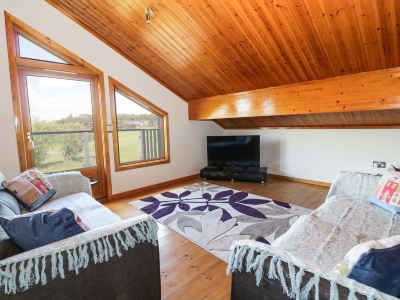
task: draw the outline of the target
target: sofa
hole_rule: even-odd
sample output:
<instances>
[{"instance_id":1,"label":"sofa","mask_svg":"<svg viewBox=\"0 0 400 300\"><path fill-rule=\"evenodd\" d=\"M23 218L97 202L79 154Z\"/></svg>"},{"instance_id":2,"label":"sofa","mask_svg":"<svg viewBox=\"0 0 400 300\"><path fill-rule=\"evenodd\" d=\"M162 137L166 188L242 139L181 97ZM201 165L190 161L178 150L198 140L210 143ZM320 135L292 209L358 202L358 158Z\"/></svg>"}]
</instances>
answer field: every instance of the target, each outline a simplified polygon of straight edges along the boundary
<instances>
[{"instance_id":1,"label":"sofa","mask_svg":"<svg viewBox=\"0 0 400 300\"><path fill-rule=\"evenodd\" d=\"M56 189L56 194L42 206L37 211L56 209L65 207L73 210L91 230L61 241L28 251L23 251L12 242L2 228L0 228L0 299L20 300L27 299L161 299L159 252L157 238L157 224L151 217L141 216L127 220L123 220L107 208L91 197L91 189L89 179L84 177L78 172L67 172L45 176ZM13 196L4 190L0 194L0 216L9 218L24 213Z\"/></svg>"},{"instance_id":2,"label":"sofa","mask_svg":"<svg viewBox=\"0 0 400 300\"><path fill-rule=\"evenodd\" d=\"M272 300L295 299L325 299L329 300L348 299L396 299L370 287L341 276L333 271L337 263L341 261L349 250L361 242L379 239L400 234L400 220L398 216L368 202L367 197L378 184L380 176L361 173L342 171L335 179L324 203L309 215L300 217L286 233L275 240L271 245L267 245L253 241L242 241L234 243L231 248L228 272L232 274L232 282L231 299L267 299Z\"/></svg>"}]
</instances>

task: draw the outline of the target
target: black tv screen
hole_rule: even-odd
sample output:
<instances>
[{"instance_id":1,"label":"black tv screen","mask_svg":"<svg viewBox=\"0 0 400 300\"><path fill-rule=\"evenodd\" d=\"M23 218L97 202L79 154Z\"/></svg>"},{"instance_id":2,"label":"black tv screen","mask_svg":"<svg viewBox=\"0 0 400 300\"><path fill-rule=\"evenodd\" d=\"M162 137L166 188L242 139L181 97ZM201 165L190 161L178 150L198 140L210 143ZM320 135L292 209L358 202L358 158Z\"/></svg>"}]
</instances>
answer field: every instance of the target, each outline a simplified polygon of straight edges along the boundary
<instances>
[{"instance_id":1,"label":"black tv screen","mask_svg":"<svg viewBox=\"0 0 400 300\"><path fill-rule=\"evenodd\" d=\"M260 136L256 135L248 135L244 136L207 136L207 144L208 166L231 166L254 167L260 167Z\"/></svg>"}]
</instances>

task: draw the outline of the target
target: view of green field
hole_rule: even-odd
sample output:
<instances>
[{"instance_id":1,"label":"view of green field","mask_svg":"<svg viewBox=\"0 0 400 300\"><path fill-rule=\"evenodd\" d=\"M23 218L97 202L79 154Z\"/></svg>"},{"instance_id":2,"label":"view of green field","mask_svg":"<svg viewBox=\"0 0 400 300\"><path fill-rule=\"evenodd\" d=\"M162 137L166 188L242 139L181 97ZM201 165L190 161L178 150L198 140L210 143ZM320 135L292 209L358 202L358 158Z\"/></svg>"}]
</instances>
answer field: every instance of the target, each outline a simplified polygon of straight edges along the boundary
<instances>
[{"instance_id":1,"label":"view of green field","mask_svg":"<svg viewBox=\"0 0 400 300\"><path fill-rule=\"evenodd\" d=\"M94 166L97 164L94 136L92 131L94 127L90 81L46 77L30 75L26 77L29 100L29 110L31 125L31 137L34 143L34 156L37 167L46 173L71 170ZM120 159L121 164L137 161L143 159L141 151L143 141L147 146L146 159L154 158L160 151L158 143L159 132L161 122L160 117L140 104L136 100L116 91L117 125L119 136L118 140Z\"/></svg>"},{"instance_id":2,"label":"view of green field","mask_svg":"<svg viewBox=\"0 0 400 300\"><path fill-rule=\"evenodd\" d=\"M42 172L47 173L70 170L79 169L85 166L84 161L84 151L82 146L77 148L79 151L71 158L66 158L63 149L63 144L60 140L61 134L52 134L54 135L38 136L34 137L35 146L34 150L37 163L37 168L41 170ZM90 135L88 146L89 148L89 158L90 166L96 166L96 158L95 145L92 133ZM74 137L83 144L82 137L82 133L75 134L68 134ZM42 151L46 153L43 156ZM37 157L44 157L40 159Z\"/></svg>"},{"instance_id":3,"label":"view of green field","mask_svg":"<svg viewBox=\"0 0 400 300\"><path fill-rule=\"evenodd\" d=\"M39 160L37 163L37 167L43 172L48 173L67 170L79 169L85 166L83 147L80 147L80 151L74 155L74 157L70 159L64 157L63 150L63 145L59 138L62 134L52 134L54 135L38 136L34 137L35 145L35 154L40 155L40 152L44 150L40 148L46 142L46 154L43 159ZM121 164L139 160L141 159L141 148L140 131L119 131L120 159ZM90 134L89 143L89 158L90 166L96 166L96 158L95 145L93 137L93 134ZM82 140L82 133L77 133L72 135L78 137L77 141ZM41 141L41 139L46 139L46 141Z\"/></svg>"},{"instance_id":4,"label":"view of green field","mask_svg":"<svg viewBox=\"0 0 400 300\"><path fill-rule=\"evenodd\" d=\"M119 148L120 162L121 164L129 162L136 161L141 159L141 148L140 131L119 131L118 135L119 141Z\"/></svg>"}]
</instances>

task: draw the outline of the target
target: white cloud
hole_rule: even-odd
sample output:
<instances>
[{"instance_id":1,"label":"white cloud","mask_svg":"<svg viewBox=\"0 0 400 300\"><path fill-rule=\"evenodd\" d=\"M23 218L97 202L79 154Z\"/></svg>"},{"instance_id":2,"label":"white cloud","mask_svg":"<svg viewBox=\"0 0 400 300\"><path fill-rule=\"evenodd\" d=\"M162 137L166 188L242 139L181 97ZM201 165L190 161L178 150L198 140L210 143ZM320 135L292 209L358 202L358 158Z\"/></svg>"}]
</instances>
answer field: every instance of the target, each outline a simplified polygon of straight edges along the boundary
<instances>
[{"instance_id":1,"label":"white cloud","mask_svg":"<svg viewBox=\"0 0 400 300\"><path fill-rule=\"evenodd\" d=\"M77 81L61 79L40 77L32 76L28 76L27 80L29 100L30 112L32 118L36 118L44 120L55 120L64 118L70 115L76 116L82 114L92 114L90 83L85 81Z\"/></svg>"}]
</instances>

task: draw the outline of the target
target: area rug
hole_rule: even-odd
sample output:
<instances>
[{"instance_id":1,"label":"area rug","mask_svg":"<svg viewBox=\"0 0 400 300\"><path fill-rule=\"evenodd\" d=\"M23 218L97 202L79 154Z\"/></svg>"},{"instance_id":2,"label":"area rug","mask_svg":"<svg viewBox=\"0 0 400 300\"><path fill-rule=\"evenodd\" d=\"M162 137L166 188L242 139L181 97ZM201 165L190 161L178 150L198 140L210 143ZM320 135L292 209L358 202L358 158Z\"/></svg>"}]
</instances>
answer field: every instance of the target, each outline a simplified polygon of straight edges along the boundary
<instances>
[{"instance_id":1,"label":"area rug","mask_svg":"<svg viewBox=\"0 0 400 300\"><path fill-rule=\"evenodd\" d=\"M302 215L309 214L312 210L283 202L216 185L203 182L131 202L130 205L153 217L159 222L172 229L228 263L230 245L235 241L247 239L253 239L263 243L270 244L278 237L285 233L296 220Z\"/></svg>"}]
</instances>

